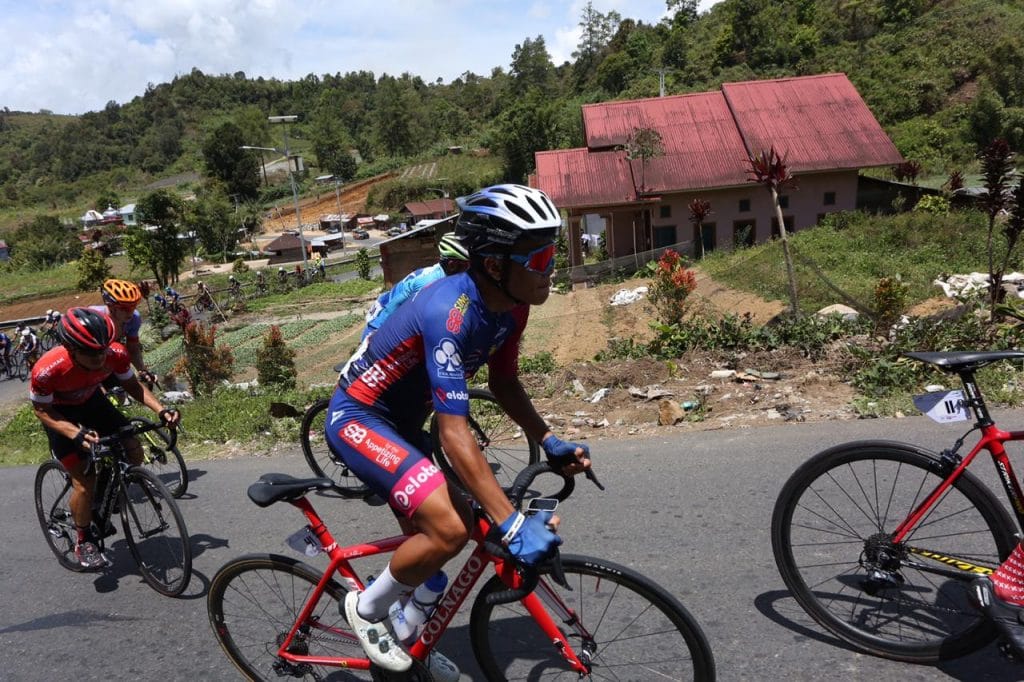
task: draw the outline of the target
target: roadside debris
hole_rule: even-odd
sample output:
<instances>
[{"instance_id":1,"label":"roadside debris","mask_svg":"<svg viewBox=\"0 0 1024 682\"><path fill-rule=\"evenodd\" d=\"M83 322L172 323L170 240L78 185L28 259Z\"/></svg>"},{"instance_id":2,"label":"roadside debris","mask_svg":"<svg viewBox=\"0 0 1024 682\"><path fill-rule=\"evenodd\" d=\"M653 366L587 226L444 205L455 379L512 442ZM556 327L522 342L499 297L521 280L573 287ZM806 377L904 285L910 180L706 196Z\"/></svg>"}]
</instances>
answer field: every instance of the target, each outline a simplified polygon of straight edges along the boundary
<instances>
[{"instance_id":1,"label":"roadside debris","mask_svg":"<svg viewBox=\"0 0 1024 682\"><path fill-rule=\"evenodd\" d=\"M648 287L642 286L634 289L623 289L616 292L610 299L610 305L614 306L627 305L634 303L644 298L648 291Z\"/></svg>"},{"instance_id":2,"label":"roadside debris","mask_svg":"<svg viewBox=\"0 0 1024 682\"><path fill-rule=\"evenodd\" d=\"M628 391L631 396L647 401L674 395L672 391L666 390L654 385L641 388L630 386Z\"/></svg>"}]
</instances>

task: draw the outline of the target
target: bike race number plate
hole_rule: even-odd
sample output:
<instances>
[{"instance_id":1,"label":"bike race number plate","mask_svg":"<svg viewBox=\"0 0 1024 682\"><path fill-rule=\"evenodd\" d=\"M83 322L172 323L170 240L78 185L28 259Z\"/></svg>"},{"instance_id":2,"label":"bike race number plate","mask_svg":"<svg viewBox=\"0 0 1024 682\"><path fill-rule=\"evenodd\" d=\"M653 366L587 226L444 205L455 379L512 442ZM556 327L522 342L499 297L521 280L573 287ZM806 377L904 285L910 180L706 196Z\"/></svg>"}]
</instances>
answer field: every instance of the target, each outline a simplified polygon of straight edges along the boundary
<instances>
[{"instance_id":1,"label":"bike race number plate","mask_svg":"<svg viewBox=\"0 0 1024 682\"><path fill-rule=\"evenodd\" d=\"M930 393L914 396L913 401L914 405L929 418L938 423L948 423L965 421L970 418L970 413L961 390L954 390L950 391Z\"/></svg>"}]
</instances>

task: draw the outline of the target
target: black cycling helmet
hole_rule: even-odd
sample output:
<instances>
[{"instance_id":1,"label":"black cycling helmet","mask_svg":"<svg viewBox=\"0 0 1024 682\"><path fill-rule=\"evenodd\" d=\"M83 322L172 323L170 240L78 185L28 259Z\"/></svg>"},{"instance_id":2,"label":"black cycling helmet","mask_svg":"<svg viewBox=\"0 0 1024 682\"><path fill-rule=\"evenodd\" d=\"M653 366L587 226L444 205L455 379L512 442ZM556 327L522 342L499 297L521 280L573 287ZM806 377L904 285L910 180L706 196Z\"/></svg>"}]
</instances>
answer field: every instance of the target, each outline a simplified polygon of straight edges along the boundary
<instances>
[{"instance_id":1,"label":"black cycling helmet","mask_svg":"<svg viewBox=\"0 0 1024 682\"><path fill-rule=\"evenodd\" d=\"M112 320L107 314L88 308L78 307L69 309L62 317L57 332L60 343L70 350L82 350L88 352L95 352L103 350L109 346L114 336L114 325Z\"/></svg>"},{"instance_id":2,"label":"black cycling helmet","mask_svg":"<svg viewBox=\"0 0 1024 682\"><path fill-rule=\"evenodd\" d=\"M476 254L498 251L506 251L521 239L547 240L556 241L562 225L561 216L549 197L539 189L513 184L504 184L488 187L468 196L458 198L457 203L461 212L456 224L456 234L471 253Z\"/></svg>"}]
</instances>

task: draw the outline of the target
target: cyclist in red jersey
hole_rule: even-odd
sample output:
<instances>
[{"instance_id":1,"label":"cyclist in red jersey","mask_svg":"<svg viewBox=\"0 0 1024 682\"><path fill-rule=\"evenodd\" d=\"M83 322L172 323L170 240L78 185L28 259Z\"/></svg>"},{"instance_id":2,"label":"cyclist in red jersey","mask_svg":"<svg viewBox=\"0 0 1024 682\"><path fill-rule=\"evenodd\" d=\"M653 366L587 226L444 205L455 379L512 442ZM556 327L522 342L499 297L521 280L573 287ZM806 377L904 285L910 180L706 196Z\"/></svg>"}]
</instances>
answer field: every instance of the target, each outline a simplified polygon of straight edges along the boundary
<instances>
[{"instance_id":1,"label":"cyclist in red jersey","mask_svg":"<svg viewBox=\"0 0 1024 682\"><path fill-rule=\"evenodd\" d=\"M31 371L30 396L35 414L44 427L52 453L59 460L70 476L73 488L69 504L78 532L75 555L84 568L98 568L109 562L97 551L91 506L95 474L86 471L87 459L80 456L103 435L108 435L129 422L98 390L104 379L111 375L116 377L129 395L158 414L163 422L172 427L180 420L177 412L166 410L153 394L140 383L132 370L128 353L122 344L113 341L116 326L107 314L88 308L71 308L62 318L57 332L60 344L43 355ZM134 438L126 441L128 457L134 465L143 462L140 443Z\"/></svg>"}]
</instances>

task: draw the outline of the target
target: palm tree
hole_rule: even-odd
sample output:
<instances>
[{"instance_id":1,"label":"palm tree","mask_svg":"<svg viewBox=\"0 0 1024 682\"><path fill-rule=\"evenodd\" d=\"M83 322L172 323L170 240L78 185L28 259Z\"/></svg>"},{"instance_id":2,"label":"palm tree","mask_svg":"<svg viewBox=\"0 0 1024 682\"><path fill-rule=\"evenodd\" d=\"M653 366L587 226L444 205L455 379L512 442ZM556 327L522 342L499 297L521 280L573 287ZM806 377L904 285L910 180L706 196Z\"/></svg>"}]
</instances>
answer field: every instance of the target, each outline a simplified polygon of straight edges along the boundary
<instances>
[{"instance_id":1,"label":"palm tree","mask_svg":"<svg viewBox=\"0 0 1024 682\"><path fill-rule=\"evenodd\" d=\"M698 258L705 257L702 227L705 220L711 212L711 206L710 202L698 198L690 201L688 205L690 212L690 219L694 229L694 234L698 245L695 253Z\"/></svg>"},{"instance_id":2,"label":"palm tree","mask_svg":"<svg viewBox=\"0 0 1024 682\"><path fill-rule=\"evenodd\" d=\"M786 164L785 157L780 157L773 145L769 150L763 150L748 159L750 180L763 185L770 191L775 212L778 223L789 287L791 312L794 317L799 317L797 289L791 254L789 248L787 231L779 201L779 193L782 188L795 185L795 181Z\"/></svg>"}]
</instances>

